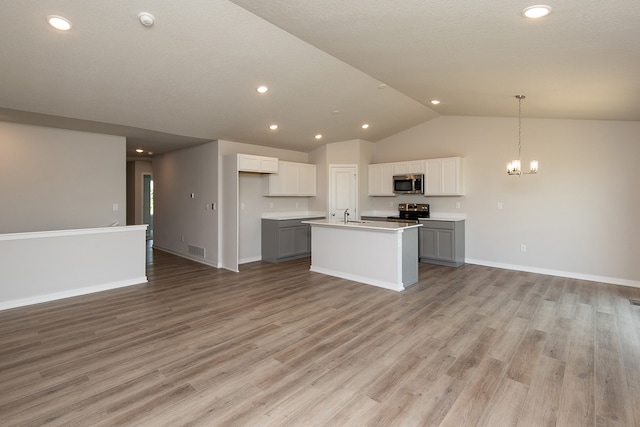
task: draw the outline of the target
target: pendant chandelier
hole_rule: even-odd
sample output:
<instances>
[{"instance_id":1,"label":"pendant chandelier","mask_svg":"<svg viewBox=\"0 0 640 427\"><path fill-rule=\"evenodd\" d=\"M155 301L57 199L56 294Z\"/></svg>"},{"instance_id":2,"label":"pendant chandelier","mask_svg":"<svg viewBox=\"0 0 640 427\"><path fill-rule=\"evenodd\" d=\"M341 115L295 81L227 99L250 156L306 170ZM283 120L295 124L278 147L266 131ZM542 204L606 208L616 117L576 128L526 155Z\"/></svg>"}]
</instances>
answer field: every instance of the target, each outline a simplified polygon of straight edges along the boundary
<instances>
[{"instance_id":1,"label":"pendant chandelier","mask_svg":"<svg viewBox=\"0 0 640 427\"><path fill-rule=\"evenodd\" d=\"M510 175L514 175L519 176L525 174L536 174L538 170L538 161L533 159L530 163L530 168L529 172L523 172L521 168L521 149L522 145L521 140L521 103L524 98L525 100L525 95L516 95L515 98L518 99L518 156L517 160L513 160L507 164L507 173Z\"/></svg>"}]
</instances>

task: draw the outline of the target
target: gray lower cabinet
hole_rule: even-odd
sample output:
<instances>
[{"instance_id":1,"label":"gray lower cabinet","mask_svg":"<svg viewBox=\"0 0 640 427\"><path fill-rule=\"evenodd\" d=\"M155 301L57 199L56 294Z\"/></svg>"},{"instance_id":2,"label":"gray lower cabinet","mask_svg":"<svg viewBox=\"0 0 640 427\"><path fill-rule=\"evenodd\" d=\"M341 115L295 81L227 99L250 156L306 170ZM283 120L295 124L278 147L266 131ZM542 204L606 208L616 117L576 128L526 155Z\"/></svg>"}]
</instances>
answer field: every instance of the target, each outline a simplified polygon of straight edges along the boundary
<instances>
[{"instance_id":1,"label":"gray lower cabinet","mask_svg":"<svg viewBox=\"0 0 640 427\"><path fill-rule=\"evenodd\" d=\"M464 264L465 254L465 221L429 220L431 221L421 221L422 227L419 228L420 241L419 244L419 258L421 262L431 263L457 267Z\"/></svg>"},{"instance_id":2,"label":"gray lower cabinet","mask_svg":"<svg viewBox=\"0 0 640 427\"><path fill-rule=\"evenodd\" d=\"M262 219L261 242L262 260L270 262L280 262L310 256L311 250L311 233L309 224L302 224L302 220L318 219L320 218L305 218L303 219L288 219L284 220L270 219Z\"/></svg>"}]
</instances>

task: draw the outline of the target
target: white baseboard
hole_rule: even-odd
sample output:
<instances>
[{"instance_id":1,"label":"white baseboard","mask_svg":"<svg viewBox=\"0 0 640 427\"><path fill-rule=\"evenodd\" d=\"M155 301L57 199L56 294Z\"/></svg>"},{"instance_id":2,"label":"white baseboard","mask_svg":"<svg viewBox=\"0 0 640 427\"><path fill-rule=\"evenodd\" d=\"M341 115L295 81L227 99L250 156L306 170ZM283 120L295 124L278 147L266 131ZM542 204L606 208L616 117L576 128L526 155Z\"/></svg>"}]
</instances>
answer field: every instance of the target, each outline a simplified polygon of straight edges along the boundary
<instances>
[{"instance_id":1,"label":"white baseboard","mask_svg":"<svg viewBox=\"0 0 640 427\"><path fill-rule=\"evenodd\" d=\"M472 259L465 259L466 263L498 268L520 271L553 276L563 277L596 282L640 288L640 281L600 276L590 275L579 273L537 268L533 267L518 265L499 263L488 261Z\"/></svg>"},{"instance_id":2,"label":"white baseboard","mask_svg":"<svg viewBox=\"0 0 640 427\"><path fill-rule=\"evenodd\" d=\"M146 276L135 278L117 282L108 283L92 286L74 289L66 291L47 294L21 299L0 302L0 311L20 307L47 302L83 295L140 284L147 283L148 281Z\"/></svg>"}]
</instances>

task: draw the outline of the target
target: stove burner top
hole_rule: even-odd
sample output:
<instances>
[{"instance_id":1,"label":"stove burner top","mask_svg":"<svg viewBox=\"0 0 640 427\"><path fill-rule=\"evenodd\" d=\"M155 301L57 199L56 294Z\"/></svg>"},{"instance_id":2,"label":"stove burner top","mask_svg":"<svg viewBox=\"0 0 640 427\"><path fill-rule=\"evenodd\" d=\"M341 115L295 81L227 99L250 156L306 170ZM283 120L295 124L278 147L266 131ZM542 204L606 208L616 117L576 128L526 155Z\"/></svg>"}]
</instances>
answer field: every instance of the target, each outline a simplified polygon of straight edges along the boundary
<instances>
[{"instance_id":1,"label":"stove burner top","mask_svg":"<svg viewBox=\"0 0 640 427\"><path fill-rule=\"evenodd\" d=\"M400 222L417 224L419 222L418 219L403 218L399 216L388 216L387 219L388 222Z\"/></svg>"},{"instance_id":2,"label":"stove burner top","mask_svg":"<svg viewBox=\"0 0 640 427\"><path fill-rule=\"evenodd\" d=\"M387 217L387 221L396 222L401 222L418 223L420 218L429 218L429 205L427 204L403 203L398 205L399 215L397 216L391 216Z\"/></svg>"}]
</instances>

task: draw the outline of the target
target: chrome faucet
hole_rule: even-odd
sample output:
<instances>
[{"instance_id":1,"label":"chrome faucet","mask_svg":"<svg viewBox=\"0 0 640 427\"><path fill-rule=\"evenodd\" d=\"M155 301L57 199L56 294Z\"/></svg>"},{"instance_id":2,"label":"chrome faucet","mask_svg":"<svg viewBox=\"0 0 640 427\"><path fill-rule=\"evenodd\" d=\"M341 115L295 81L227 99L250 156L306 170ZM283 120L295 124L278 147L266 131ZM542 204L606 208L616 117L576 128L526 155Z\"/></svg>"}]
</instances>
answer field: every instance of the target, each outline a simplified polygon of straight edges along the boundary
<instances>
[{"instance_id":1,"label":"chrome faucet","mask_svg":"<svg viewBox=\"0 0 640 427\"><path fill-rule=\"evenodd\" d=\"M345 208L344 215L344 222L345 224L348 223L348 218L349 214L348 209L349 211L348 207L346 210Z\"/></svg>"}]
</instances>

